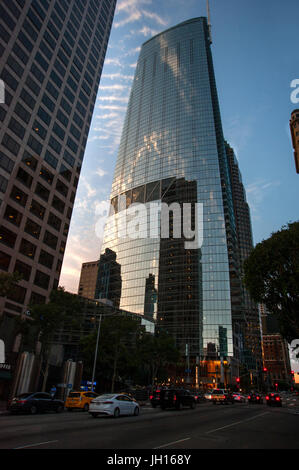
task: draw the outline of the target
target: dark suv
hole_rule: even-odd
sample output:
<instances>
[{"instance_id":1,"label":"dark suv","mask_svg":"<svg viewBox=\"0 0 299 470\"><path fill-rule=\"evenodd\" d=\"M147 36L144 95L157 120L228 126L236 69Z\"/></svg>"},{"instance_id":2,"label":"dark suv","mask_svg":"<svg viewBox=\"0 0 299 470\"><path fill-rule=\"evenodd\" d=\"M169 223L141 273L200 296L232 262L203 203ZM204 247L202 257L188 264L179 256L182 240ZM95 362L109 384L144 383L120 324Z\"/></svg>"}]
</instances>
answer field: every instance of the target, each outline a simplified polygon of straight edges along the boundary
<instances>
[{"instance_id":1,"label":"dark suv","mask_svg":"<svg viewBox=\"0 0 299 470\"><path fill-rule=\"evenodd\" d=\"M169 389L161 391L160 405L163 410L167 408L174 408L178 410L184 407L189 407L194 410L196 406L196 400L194 395L190 391L182 389Z\"/></svg>"},{"instance_id":2,"label":"dark suv","mask_svg":"<svg viewBox=\"0 0 299 470\"><path fill-rule=\"evenodd\" d=\"M160 406L161 402L161 395L163 391L163 389L162 388L158 388L154 390L153 390L149 397L151 404L153 408L156 408L156 406Z\"/></svg>"}]
</instances>

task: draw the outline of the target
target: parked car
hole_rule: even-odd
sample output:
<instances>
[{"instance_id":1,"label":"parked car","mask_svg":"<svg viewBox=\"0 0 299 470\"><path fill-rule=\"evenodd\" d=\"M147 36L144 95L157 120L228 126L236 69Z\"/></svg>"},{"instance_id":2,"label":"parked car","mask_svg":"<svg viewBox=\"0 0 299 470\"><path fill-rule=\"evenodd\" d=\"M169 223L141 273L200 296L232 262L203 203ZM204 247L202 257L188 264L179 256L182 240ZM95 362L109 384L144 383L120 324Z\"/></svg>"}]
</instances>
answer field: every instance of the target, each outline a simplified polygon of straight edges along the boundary
<instances>
[{"instance_id":1,"label":"parked car","mask_svg":"<svg viewBox=\"0 0 299 470\"><path fill-rule=\"evenodd\" d=\"M161 394L163 391L163 389L161 388L156 388L158 389L154 389L152 393L151 393L149 397L151 404L152 407L155 408L161 404Z\"/></svg>"},{"instance_id":2,"label":"parked car","mask_svg":"<svg viewBox=\"0 0 299 470\"><path fill-rule=\"evenodd\" d=\"M8 410L12 413L23 412L27 412L33 414L49 411L62 412L64 409L64 401L52 398L50 394L42 392L37 392L35 393L24 393L17 396L13 398L8 406Z\"/></svg>"},{"instance_id":3,"label":"parked car","mask_svg":"<svg viewBox=\"0 0 299 470\"><path fill-rule=\"evenodd\" d=\"M196 403L201 403L206 401L206 398L204 393L202 392L195 392L194 396L196 401Z\"/></svg>"},{"instance_id":4,"label":"parked car","mask_svg":"<svg viewBox=\"0 0 299 470\"><path fill-rule=\"evenodd\" d=\"M263 397L259 393L253 392L248 395L248 403L251 404L263 404Z\"/></svg>"},{"instance_id":5,"label":"parked car","mask_svg":"<svg viewBox=\"0 0 299 470\"><path fill-rule=\"evenodd\" d=\"M160 399L160 405L163 410L167 408L174 408L178 410L184 407L189 407L194 410L196 406L196 401L195 397L189 390L181 389L166 389L168 390L163 390Z\"/></svg>"},{"instance_id":6,"label":"parked car","mask_svg":"<svg viewBox=\"0 0 299 470\"><path fill-rule=\"evenodd\" d=\"M225 389L216 389L212 391L212 396L211 400L214 405L218 404L216 403L225 404L230 404L228 403L234 404L234 402L235 402L233 397L229 391Z\"/></svg>"},{"instance_id":7,"label":"parked car","mask_svg":"<svg viewBox=\"0 0 299 470\"><path fill-rule=\"evenodd\" d=\"M74 409L81 409L84 411L88 411L91 401L97 397L99 396L95 392L87 391L72 391L74 392L70 392L67 398L65 403L65 407L68 411L72 411Z\"/></svg>"},{"instance_id":8,"label":"parked car","mask_svg":"<svg viewBox=\"0 0 299 470\"><path fill-rule=\"evenodd\" d=\"M204 394L205 400L211 400L212 398L212 391L209 391Z\"/></svg>"},{"instance_id":9,"label":"parked car","mask_svg":"<svg viewBox=\"0 0 299 470\"><path fill-rule=\"evenodd\" d=\"M282 400L280 395L276 393L270 393L266 395L266 402L268 406L276 406L281 407L282 405Z\"/></svg>"},{"instance_id":10,"label":"parked car","mask_svg":"<svg viewBox=\"0 0 299 470\"><path fill-rule=\"evenodd\" d=\"M236 402L241 403L245 403L246 401L246 397L240 393L236 392L238 393L233 393L232 395L235 401Z\"/></svg>"},{"instance_id":11,"label":"parked car","mask_svg":"<svg viewBox=\"0 0 299 470\"><path fill-rule=\"evenodd\" d=\"M94 418L100 415L112 416L116 418L122 415L131 415L138 416L140 411L140 407L136 400L129 396L124 394L103 394L94 399L90 404L89 408L89 412Z\"/></svg>"}]
</instances>

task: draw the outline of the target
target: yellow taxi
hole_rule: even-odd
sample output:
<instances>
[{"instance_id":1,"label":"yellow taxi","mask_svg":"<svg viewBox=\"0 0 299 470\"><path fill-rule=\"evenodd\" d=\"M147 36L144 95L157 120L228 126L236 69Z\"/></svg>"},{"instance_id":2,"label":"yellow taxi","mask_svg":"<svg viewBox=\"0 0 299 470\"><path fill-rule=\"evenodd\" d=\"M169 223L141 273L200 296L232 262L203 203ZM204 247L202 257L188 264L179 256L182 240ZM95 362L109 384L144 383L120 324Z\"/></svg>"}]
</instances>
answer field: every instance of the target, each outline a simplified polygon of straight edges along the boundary
<instances>
[{"instance_id":1,"label":"yellow taxi","mask_svg":"<svg viewBox=\"0 0 299 470\"><path fill-rule=\"evenodd\" d=\"M73 391L71 392L70 392L65 402L65 407L68 411L72 411L74 409L82 409L83 411L87 411L89 410L89 406L92 400L96 398L99 395L91 391Z\"/></svg>"}]
</instances>

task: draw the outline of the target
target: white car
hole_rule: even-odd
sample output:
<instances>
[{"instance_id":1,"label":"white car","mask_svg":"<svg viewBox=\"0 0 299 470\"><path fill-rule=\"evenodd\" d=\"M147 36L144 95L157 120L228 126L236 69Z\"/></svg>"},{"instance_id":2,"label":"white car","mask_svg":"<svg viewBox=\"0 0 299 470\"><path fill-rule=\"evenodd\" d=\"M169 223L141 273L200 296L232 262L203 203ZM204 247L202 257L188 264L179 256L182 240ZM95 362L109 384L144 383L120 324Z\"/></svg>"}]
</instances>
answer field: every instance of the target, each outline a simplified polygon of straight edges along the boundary
<instances>
[{"instance_id":1,"label":"white car","mask_svg":"<svg viewBox=\"0 0 299 470\"><path fill-rule=\"evenodd\" d=\"M131 415L138 416L140 411L140 407L138 403L132 398L127 395L123 394L105 394L99 396L90 403L89 409L89 413L95 418L99 415L106 415L113 416L116 418L122 415Z\"/></svg>"}]
</instances>

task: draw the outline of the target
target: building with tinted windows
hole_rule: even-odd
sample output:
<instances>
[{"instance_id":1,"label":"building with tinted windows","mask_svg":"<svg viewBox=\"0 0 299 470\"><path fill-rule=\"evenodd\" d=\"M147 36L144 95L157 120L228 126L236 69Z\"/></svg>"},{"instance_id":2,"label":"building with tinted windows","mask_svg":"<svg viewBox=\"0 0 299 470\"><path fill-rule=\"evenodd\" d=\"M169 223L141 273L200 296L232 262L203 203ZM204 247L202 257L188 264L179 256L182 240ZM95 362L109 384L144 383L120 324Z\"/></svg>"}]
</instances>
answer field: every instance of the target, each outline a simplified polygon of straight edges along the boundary
<instances>
[{"instance_id":1,"label":"building with tinted windows","mask_svg":"<svg viewBox=\"0 0 299 470\"><path fill-rule=\"evenodd\" d=\"M116 0L31 0L2 0L0 6L0 78L5 87L5 103L0 105L0 270L7 272L19 271L24 277L10 297L0 300L0 335L7 343L7 351L13 347L10 334L13 330L12 318L17 314L21 314L29 303L44 303L52 289L57 287L83 158L100 79L115 8Z\"/></svg>"},{"instance_id":2,"label":"building with tinted windows","mask_svg":"<svg viewBox=\"0 0 299 470\"><path fill-rule=\"evenodd\" d=\"M293 111L291 115L290 126L292 141L294 152L294 156L295 162L296 172L299 173L299 110L297 109Z\"/></svg>"},{"instance_id":3,"label":"building with tinted windows","mask_svg":"<svg viewBox=\"0 0 299 470\"><path fill-rule=\"evenodd\" d=\"M238 376L243 346L242 326L243 322L240 256L229 163L223 134L212 59L210 29L206 18L200 17L184 22L157 35L142 45L123 129L111 192L111 214L106 225L102 253L108 248L114 252L121 269L121 285L120 308L142 315L149 312L160 326L172 334L194 377L196 367L201 384L214 386ZM191 210L189 219L193 228L201 226L196 216L197 204L203 205L203 242L189 249L185 242L190 240L182 230L183 219L169 211L169 237L152 236L156 232L162 234L163 213L156 221L151 220L150 211L154 204L158 209L164 202L168 207L174 203L181 216L185 205L190 204ZM123 217L131 218L134 203L142 203L147 210L139 221L143 229L143 236L120 236L118 227L122 225Z\"/></svg>"}]
</instances>

